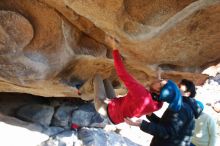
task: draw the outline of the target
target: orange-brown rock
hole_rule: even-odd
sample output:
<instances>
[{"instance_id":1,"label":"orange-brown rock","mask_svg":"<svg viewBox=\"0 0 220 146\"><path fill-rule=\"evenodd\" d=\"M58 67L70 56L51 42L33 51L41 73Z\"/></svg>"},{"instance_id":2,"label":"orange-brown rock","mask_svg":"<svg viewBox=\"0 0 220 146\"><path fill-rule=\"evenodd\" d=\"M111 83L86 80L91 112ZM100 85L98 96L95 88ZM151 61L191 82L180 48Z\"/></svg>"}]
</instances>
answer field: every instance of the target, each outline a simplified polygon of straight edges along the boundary
<instances>
[{"instance_id":1,"label":"orange-brown rock","mask_svg":"<svg viewBox=\"0 0 220 146\"><path fill-rule=\"evenodd\" d=\"M0 3L0 71L0 91L5 92L18 92L27 93L49 97L78 97L88 100L93 99L92 77L97 73L101 74L104 78L108 78L117 83L117 77L114 68L111 53L111 49L105 41L105 36L112 35L119 41L120 48L119 49L124 59L125 64L130 73L143 84L147 85L155 78L158 67L163 70L162 77L172 79L177 81L183 78L191 79L197 84L202 84L208 76L201 73L206 67L218 64L220 60L220 30L220 0L159 0L155 1L147 0L110 0L106 1L100 0L34 0L1 0ZM77 94L75 86L79 84L81 85L80 89L83 94L81 96Z\"/></svg>"}]
</instances>

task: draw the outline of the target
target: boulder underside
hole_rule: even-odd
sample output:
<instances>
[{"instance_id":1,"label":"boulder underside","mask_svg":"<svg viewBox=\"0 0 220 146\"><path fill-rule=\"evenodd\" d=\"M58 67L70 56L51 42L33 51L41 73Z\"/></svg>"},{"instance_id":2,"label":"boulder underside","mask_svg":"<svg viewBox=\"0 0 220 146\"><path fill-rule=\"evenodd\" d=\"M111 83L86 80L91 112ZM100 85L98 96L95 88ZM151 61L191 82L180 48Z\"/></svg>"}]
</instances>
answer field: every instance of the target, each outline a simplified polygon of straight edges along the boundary
<instances>
[{"instance_id":1,"label":"boulder underside","mask_svg":"<svg viewBox=\"0 0 220 146\"><path fill-rule=\"evenodd\" d=\"M156 78L158 66L162 69L162 78L172 79L177 81L183 78L191 79L197 84L202 84L208 76L201 72L209 66L218 64L220 61L220 0L184 0L180 1L174 0L160 0L156 1L144 0L110 0L106 1L100 0L58 0L15 0L0 0L0 92L13 92L26 93L48 97L75 97L90 101L93 97L93 91L92 80L94 75L98 73L104 78L109 78L117 89L123 88L122 86L118 86L120 82L117 77L114 67L112 57L112 50L105 41L106 36L114 36L119 42L120 47L119 50L122 56L127 69L135 78L145 85L149 85L152 80ZM82 95L78 95L77 88L81 91Z\"/></svg>"}]
</instances>

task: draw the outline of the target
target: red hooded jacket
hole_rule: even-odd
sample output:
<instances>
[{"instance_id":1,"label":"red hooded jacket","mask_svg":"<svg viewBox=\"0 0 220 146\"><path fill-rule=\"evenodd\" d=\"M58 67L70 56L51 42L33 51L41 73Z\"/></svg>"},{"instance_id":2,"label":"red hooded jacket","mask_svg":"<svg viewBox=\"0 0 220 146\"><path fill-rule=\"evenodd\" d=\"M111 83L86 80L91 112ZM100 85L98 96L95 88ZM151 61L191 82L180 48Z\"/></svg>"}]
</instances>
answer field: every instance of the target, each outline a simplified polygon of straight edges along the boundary
<instances>
[{"instance_id":1,"label":"red hooded jacket","mask_svg":"<svg viewBox=\"0 0 220 146\"><path fill-rule=\"evenodd\" d=\"M117 74L119 77L124 83L128 90L128 94L124 96L119 98L113 98L108 105L108 115L110 119L114 124L118 124L124 122L124 118L129 117L129 118L134 117L140 117L140 116L148 114L158 110L162 107L163 103L162 102L158 102L153 100L150 92L141 84L130 75L126 70L123 64L118 50L113 50L114 63Z\"/></svg>"}]
</instances>

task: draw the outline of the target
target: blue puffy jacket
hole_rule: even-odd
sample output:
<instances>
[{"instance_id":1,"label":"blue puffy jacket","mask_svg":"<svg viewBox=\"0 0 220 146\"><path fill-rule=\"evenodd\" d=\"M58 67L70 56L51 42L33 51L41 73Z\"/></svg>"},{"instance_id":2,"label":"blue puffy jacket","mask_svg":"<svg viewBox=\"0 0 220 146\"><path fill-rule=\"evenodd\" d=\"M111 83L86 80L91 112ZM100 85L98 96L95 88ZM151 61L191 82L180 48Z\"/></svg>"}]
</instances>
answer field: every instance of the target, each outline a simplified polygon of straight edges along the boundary
<instances>
[{"instance_id":1,"label":"blue puffy jacket","mask_svg":"<svg viewBox=\"0 0 220 146\"><path fill-rule=\"evenodd\" d=\"M179 110L177 111L173 110L173 109L168 107L161 118L158 117L154 114L151 115L146 117L152 122L143 121L141 125L140 129L154 136L151 142L151 146L189 146L193 133L193 132L195 125L195 118L198 118L202 111L202 110L196 102L197 101L193 98L182 97L183 101Z\"/></svg>"}]
</instances>

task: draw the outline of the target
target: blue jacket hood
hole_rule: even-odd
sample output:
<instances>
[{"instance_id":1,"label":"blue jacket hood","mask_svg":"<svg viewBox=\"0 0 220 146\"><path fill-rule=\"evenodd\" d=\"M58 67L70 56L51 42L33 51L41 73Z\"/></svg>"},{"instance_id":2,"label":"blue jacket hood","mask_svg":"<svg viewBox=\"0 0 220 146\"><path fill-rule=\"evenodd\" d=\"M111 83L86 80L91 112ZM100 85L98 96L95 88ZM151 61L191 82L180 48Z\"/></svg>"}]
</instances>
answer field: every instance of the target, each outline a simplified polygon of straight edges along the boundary
<instances>
[{"instance_id":1,"label":"blue jacket hood","mask_svg":"<svg viewBox=\"0 0 220 146\"><path fill-rule=\"evenodd\" d=\"M200 116L203 110L204 106L201 106L199 102L193 98L189 97L183 97L183 101L187 103L191 108L193 111L194 115L196 119Z\"/></svg>"},{"instance_id":2,"label":"blue jacket hood","mask_svg":"<svg viewBox=\"0 0 220 146\"><path fill-rule=\"evenodd\" d=\"M163 88L161 90L159 99L160 101L164 101L168 103L169 103L169 107L167 107L174 111L179 111L181 109L182 103L182 96L180 91L178 87L173 81L169 80L168 80L167 84L165 84Z\"/></svg>"}]
</instances>

